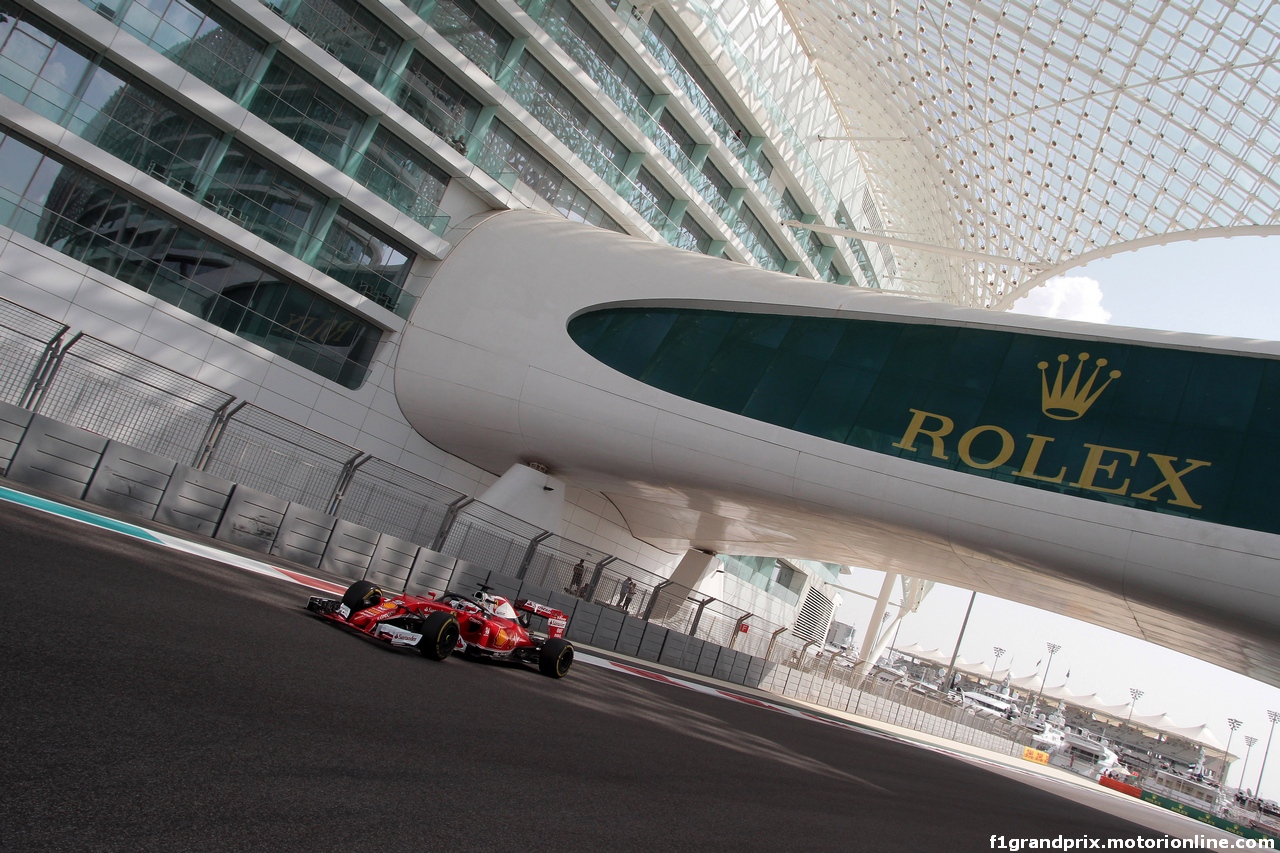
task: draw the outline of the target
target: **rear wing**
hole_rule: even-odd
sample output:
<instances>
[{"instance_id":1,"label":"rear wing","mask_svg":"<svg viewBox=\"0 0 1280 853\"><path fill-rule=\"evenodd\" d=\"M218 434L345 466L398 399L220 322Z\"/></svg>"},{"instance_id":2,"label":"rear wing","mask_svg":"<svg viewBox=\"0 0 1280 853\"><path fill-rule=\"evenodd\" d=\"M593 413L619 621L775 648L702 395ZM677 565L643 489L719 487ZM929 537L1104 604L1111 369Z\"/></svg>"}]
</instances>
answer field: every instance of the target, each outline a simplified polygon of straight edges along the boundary
<instances>
[{"instance_id":1,"label":"rear wing","mask_svg":"<svg viewBox=\"0 0 1280 853\"><path fill-rule=\"evenodd\" d=\"M567 618L563 612L533 601L521 599L516 602L516 608L547 619L548 625L548 636L552 638L560 638L564 636L567 625Z\"/></svg>"}]
</instances>

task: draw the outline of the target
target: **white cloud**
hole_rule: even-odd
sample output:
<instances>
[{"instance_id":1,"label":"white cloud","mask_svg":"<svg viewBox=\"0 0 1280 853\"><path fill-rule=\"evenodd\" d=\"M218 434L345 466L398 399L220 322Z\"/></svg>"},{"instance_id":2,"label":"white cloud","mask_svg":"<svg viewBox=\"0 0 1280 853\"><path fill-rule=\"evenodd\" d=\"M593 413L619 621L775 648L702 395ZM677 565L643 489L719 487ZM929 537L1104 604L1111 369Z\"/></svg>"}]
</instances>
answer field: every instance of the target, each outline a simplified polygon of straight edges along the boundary
<instances>
[{"instance_id":1,"label":"white cloud","mask_svg":"<svg viewBox=\"0 0 1280 853\"><path fill-rule=\"evenodd\" d=\"M1097 280L1086 277L1059 276L1051 279L1044 284L1035 288L1014 303L1009 312L1039 316L1098 323L1107 323L1111 318L1111 313L1102 306L1103 293Z\"/></svg>"}]
</instances>

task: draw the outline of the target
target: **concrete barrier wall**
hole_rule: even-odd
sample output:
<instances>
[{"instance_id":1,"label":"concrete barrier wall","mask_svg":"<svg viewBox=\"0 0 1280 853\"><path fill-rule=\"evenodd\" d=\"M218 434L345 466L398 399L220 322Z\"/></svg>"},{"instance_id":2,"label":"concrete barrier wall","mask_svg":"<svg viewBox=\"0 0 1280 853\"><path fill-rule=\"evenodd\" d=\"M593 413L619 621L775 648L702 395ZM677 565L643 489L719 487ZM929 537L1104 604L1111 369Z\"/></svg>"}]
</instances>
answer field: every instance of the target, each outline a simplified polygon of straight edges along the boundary
<instances>
[{"instance_id":1,"label":"concrete barrier wall","mask_svg":"<svg viewBox=\"0 0 1280 853\"><path fill-rule=\"evenodd\" d=\"M230 481L185 465L176 465L154 516L156 521L187 531L210 537L215 535L236 484Z\"/></svg>"},{"instance_id":2,"label":"concrete barrier wall","mask_svg":"<svg viewBox=\"0 0 1280 853\"><path fill-rule=\"evenodd\" d=\"M320 569L334 575L353 580L367 579L397 589L403 589L407 573L407 566L403 575L390 583L383 579L370 577L372 561L379 544L379 536L377 532L345 520L336 520L319 564ZM409 555L409 566L412 566L413 555Z\"/></svg>"},{"instance_id":3,"label":"concrete barrier wall","mask_svg":"<svg viewBox=\"0 0 1280 853\"><path fill-rule=\"evenodd\" d=\"M82 499L108 442L105 437L34 414L31 419L20 444L8 469L8 476L20 482L73 499Z\"/></svg>"},{"instance_id":4,"label":"concrete barrier wall","mask_svg":"<svg viewBox=\"0 0 1280 853\"><path fill-rule=\"evenodd\" d=\"M271 547L270 553L311 568L317 568L321 563L337 520L334 516L323 513L297 503L290 503L281 522L281 526Z\"/></svg>"},{"instance_id":5,"label":"concrete barrier wall","mask_svg":"<svg viewBox=\"0 0 1280 853\"><path fill-rule=\"evenodd\" d=\"M84 500L118 511L149 519L153 519L176 466L175 462L164 457L112 440L107 443L93 477L84 495Z\"/></svg>"},{"instance_id":6,"label":"concrete barrier wall","mask_svg":"<svg viewBox=\"0 0 1280 853\"><path fill-rule=\"evenodd\" d=\"M365 578L393 589L403 589L419 551L419 546L406 540L387 534L383 534L377 537L376 545L369 560ZM357 537L357 531L374 532L345 521L339 521L335 528L336 538L339 526L348 525L359 530L343 533L363 542L363 532ZM330 550L334 549L335 545L331 539ZM339 542L338 547L346 547ZM329 557L328 550L325 558Z\"/></svg>"},{"instance_id":7,"label":"concrete barrier wall","mask_svg":"<svg viewBox=\"0 0 1280 853\"><path fill-rule=\"evenodd\" d=\"M32 413L8 403L0 402L0 474L6 473L32 418Z\"/></svg>"},{"instance_id":8,"label":"concrete barrier wall","mask_svg":"<svg viewBox=\"0 0 1280 853\"><path fill-rule=\"evenodd\" d=\"M758 687L766 672L765 661L636 618L624 611L521 580L514 576L447 555L280 498L5 403L0 403L0 473L29 485L266 554L270 554L350 580L369 579L390 589L417 595L448 590L471 594L480 583L513 600L528 598L564 612L569 621L566 635L569 640L739 684ZM486 541L492 553L506 555L523 542L503 547ZM467 531L479 541L495 533L487 530ZM545 630L544 620L534 618L532 628Z\"/></svg>"},{"instance_id":9,"label":"concrete barrier wall","mask_svg":"<svg viewBox=\"0 0 1280 853\"><path fill-rule=\"evenodd\" d=\"M289 506L286 500L237 484L233 490L215 535L219 540L264 553L270 553Z\"/></svg>"}]
</instances>

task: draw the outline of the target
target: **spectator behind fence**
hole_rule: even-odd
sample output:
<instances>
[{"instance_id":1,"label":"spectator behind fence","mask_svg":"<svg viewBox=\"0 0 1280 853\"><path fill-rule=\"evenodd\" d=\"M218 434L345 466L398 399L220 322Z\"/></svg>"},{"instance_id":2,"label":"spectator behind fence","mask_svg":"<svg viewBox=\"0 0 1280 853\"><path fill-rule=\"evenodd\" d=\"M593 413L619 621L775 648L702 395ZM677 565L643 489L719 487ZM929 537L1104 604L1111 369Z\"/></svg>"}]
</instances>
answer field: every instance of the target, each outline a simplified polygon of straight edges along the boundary
<instances>
[{"instance_id":1,"label":"spectator behind fence","mask_svg":"<svg viewBox=\"0 0 1280 853\"><path fill-rule=\"evenodd\" d=\"M581 587L578 593L578 597L584 600L588 600L590 598L591 588L591 583L589 582L581 585Z\"/></svg>"},{"instance_id":2,"label":"spectator behind fence","mask_svg":"<svg viewBox=\"0 0 1280 853\"><path fill-rule=\"evenodd\" d=\"M569 587L565 588L565 592L574 595L580 595L582 582L585 570L585 564L584 559L580 559L573 568L571 581Z\"/></svg>"},{"instance_id":3,"label":"spectator behind fence","mask_svg":"<svg viewBox=\"0 0 1280 853\"><path fill-rule=\"evenodd\" d=\"M619 585L615 604L625 609L629 609L636 587L636 583L629 575Z\"/></svg>"}]
</instances>

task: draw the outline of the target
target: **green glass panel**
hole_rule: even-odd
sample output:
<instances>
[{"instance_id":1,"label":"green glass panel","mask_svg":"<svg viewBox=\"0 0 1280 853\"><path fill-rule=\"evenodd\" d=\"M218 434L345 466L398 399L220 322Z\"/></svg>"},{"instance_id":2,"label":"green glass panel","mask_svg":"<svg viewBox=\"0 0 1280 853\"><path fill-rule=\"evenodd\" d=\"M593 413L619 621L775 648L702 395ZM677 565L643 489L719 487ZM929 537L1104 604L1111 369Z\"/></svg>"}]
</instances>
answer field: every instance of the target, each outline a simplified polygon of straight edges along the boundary
<instances>
[{"instance_id":1,"label":"green glass panel","mask_svg":"<svg viewBox=\"0 0 1280 853\"><path fill-rule=\"evenodd\" d=\"M1280 496L1273 486L1280 478L1280 359L1106 341L1082 341L1004 330L917 323L649 308L594 311L571 321L568 332L584 349L632 377L687 399L818 437L968 474L1144 510L1280 534ZM640 323L648 330L642 349L631 346Z\"/></svg>"}]
</instances>

